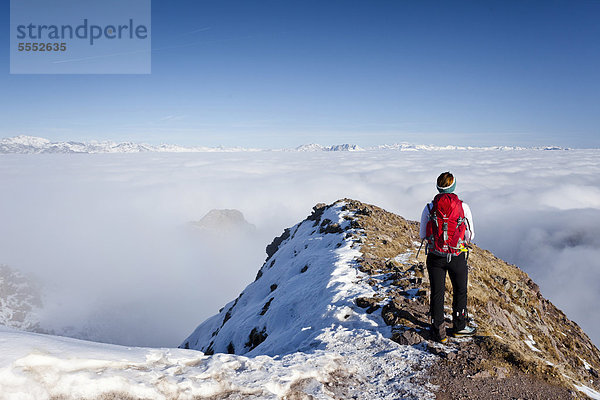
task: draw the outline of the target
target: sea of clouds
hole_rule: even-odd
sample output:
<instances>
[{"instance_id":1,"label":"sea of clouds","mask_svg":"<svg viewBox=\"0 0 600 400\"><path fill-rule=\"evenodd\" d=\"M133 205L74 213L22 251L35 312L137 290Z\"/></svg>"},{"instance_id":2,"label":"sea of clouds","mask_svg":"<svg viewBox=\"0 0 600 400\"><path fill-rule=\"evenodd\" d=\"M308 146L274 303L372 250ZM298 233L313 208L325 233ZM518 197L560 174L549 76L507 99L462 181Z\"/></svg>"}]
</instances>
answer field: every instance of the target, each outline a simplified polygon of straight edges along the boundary
<instances>
[{"instance_id":1,"label":"sea of clouds","mask_svg":"<svg viewBox=\"0 0 600 400\"><path fill-rule=\"evenodd\" d=\"M91 154L7 155L0 156L0 181L2 188L0 215L0 262L31 275L40 283L45 298L40 323L48 331L105 342L145 346L177 346L197 325L235 297L253 279L266 256L265 247L272 238L309 215L314 204L349 197L377 205L411 219L418 219L425 203L435 195L435 179L439 173L450 169L458 179L457 193L473 208L477 244L525 270L540 285L542 293L582 327L596 344L600 344L600 150L541 151L537 150L482 151L474 150L411 152L375 150L362 152L293 153L289 152L159 154ZM189 222L198 220L211 209L236 208L258 229L252 234L229 232L214 235L189 228Z\"/></svg>"}]
</instances>

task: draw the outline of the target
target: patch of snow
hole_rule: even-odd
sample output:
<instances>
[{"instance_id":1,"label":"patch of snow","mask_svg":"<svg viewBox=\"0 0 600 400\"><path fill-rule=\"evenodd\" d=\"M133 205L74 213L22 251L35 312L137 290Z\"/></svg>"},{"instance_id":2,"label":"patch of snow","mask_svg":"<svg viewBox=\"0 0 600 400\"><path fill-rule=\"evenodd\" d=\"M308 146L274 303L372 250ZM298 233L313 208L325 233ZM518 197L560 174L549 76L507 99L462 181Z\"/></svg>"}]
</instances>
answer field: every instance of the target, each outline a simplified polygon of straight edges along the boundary
<instances>
[{"instance_id":1,"label":"patch of snow","mask_svg":"<svg viewBox=\"0 0 600 400\"><path fill-rule=\"evenodd\" d=\"M577 385L574 385L575 388L586 395L592 399L596 400L600 400L600 392L597 391L588 387L588 386L581 384Z\"/></svg>"},{"instance_id":2,"label":"patch of snow","mask_svg":"<svg viewBox=\"0 0 600 400\"><path fill-rule=\"evenodd\" d=\"M537 352L541 352L541 350L540 350L534 346L536 343L533 339L532 335L528 335L529 340L524 340L524 342L532 351Z\"/></svg>"},{"instance_id":3,"label":"patch of snow","mask_svg":"<svg viewBox=\"0 0 600 400\"><path fill-rule=\"evenodd\" d=\"M415 298L419 290L418 288L411 288L413 289L408 289L403 292L405 292L407 297L411 300L415 300Z\"/></svg>"},{"instance_id":4,"label":"patch of snow","mask_svg":"<svg viewBox=\"0 0 600 400\"><path fill-rule=\"evenodd\" d=\"M585 360L580 357L578 357L584 364L584 368L588 370L592 369L589 363Z\"/></svg>"},{"instance_id":5,"label":"patch of snow","mask_svg":"<svg viewBox=\"0 0 600 400\"><path fill-rule=\"evenodd\" d=\"M410 258L413 254L413 251L409 250L405 252L400 254L395 257L394 256L394 261L400 264L409 264L410 262Z\"/></svg>"}]
</instances>

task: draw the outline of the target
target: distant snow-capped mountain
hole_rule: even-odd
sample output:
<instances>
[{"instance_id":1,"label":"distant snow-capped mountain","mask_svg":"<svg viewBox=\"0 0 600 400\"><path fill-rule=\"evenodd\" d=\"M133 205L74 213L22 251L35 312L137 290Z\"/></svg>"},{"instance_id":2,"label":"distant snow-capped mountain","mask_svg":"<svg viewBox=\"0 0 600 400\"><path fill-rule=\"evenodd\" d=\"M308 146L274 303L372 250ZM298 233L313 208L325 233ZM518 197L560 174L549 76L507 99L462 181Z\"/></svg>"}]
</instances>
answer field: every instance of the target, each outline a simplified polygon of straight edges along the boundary
<instances>
[{"instance_id":1,"label":"distant snow-capped mountain","mask_svg":"<svg viewBox=\"0 0 600 400\"><path fill-rule=\"evenodd\" d=\"M324 146L317 144L311 143L313 144L307 144L296 147L294 150L307 152L310 151L362 151L366 150L354 144L342 144L338 145Z\"/></svg>"}]
</instances>

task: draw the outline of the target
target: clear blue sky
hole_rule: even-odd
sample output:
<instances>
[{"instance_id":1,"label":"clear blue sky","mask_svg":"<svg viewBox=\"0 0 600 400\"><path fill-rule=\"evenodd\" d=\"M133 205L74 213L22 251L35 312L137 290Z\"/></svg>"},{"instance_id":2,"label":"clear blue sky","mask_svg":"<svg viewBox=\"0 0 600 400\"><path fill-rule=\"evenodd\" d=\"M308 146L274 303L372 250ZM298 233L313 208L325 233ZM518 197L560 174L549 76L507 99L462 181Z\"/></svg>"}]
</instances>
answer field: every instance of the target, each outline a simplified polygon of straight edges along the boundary
<instances>
[{"instance_id":1,"label":"clear blue sky","mask_svg":"<svg viewBox=\"0 0 600 400\"><path fill-rule=\"evenodd\" d=\"M144 75L9 75L9 29L1 30L2 72L0 76L0 138L22 134L46 137L53 140L131 140L140 142L271 147L286 147L312 142L328 144L349 142L364 145L400 142L472 145L558 145L574 147L600 147L600 1L481 1L451 2L354 0L253 1L153 0L152 5L152 74ZM3 27L9 24L9 1L2 8Z\"/></svg>"}]
</instances>

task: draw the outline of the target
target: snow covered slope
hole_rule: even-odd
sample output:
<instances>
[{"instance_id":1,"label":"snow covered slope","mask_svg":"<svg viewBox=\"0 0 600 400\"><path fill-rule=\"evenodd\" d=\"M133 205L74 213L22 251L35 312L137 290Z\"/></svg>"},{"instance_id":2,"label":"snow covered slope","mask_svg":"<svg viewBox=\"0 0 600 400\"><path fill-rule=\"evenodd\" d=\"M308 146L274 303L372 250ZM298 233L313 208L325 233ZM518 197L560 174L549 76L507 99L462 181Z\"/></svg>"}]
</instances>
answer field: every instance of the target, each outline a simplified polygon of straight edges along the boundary
<instances>
[{"instance_id":1,"label":"snow covered slope","mask_svg":"<svg viewBox=\"0 0 600 400\"><path fill-rule=\"evenodd\" d=\"M184 343L184 347L198 349L208 353L225 352L240 354L279 354L319 347L321 334L331 329L358 329L377 332L381 329L389 335L389 329L379 316L353 312L357 308L354 302L356 297L374 295L373 289L364 282L354 260L361 255L353 240L344 238L351 221L343 219L348 213L340 210L344 203L339 203L334 207L328 208L321 217L323 221L331 221L329 225L319 226L321 221L308 219L285 231L278 248L273 245L271 249L272 254L260 270L256 281L248 286L235 301L225 306L220 313L200 325Z\"/></svg>"},{"instance_id":2,"label":"snow covered slope","mask_svg":"<svg viewBox=\"0 0 600 400\"><path fill-rule=\"evenodd\" d=\"M331 375L341 368L335 356L322 352L311 354L297 353L276 359L264 356L251 358L224 354L208 356L196 351L175 349L132 348L22 332L0 327L0 400L91 399L184 399L215 398L275 399L287 396L301 396L308 392L316 398L330 398L324 382L334 382Z\"/></svg>"},{"instance_id":3,"label":"snow covered slope","mask_svg":"<svg viewBox=\"0 0 600 400\"><path fill-rule=\"evenodd\" d=\"M70 400L97 399L142 400L249 399L395 399L399 398L416 399L434 398L422 381L423 371L413 370L412 365L425 365L434 357L411 347L398 345L374 336L357 335L349 331L330 332L327 338L331 345L324 349L307 352L296 352L276 357L262 356L250 357L226 354L207 355L193 350L125 347L23 332L0 326L0 400Z\"/></svg>"},{"instance_id":4,"label":"snow covered slope","mask_svg":"<svg viewBox=\"0 0 600 400\"><path fill-rule=\"evenodd\" d=\"M371 277L359 271L356 260L361 256L360 245L351 234L359 230L351 226L352 212L344 209L345 202L339 201L329 207L317 206L310 217L285 231L267 247L268 257L254 281L236 299L225 306L220 312L203 323L184 341L180 347L201 350L207 354L226 353L243 354L247 356L292 354L296 352L311 353L323 351L341 358L341 364L353 371L351 375L363 382L362 394L353 393L361 398L397 398L399 392L409 397L426 398L431 396L424 381L416 385L420 372L434 357L423 347L400 346L388 339L391 335L391 329L384 321L380 313L367 314L356 303L356 298L373 296L377 292L366 282ZM409 379L414 374L415 382Z\"/></svg>"}]
</instances>

